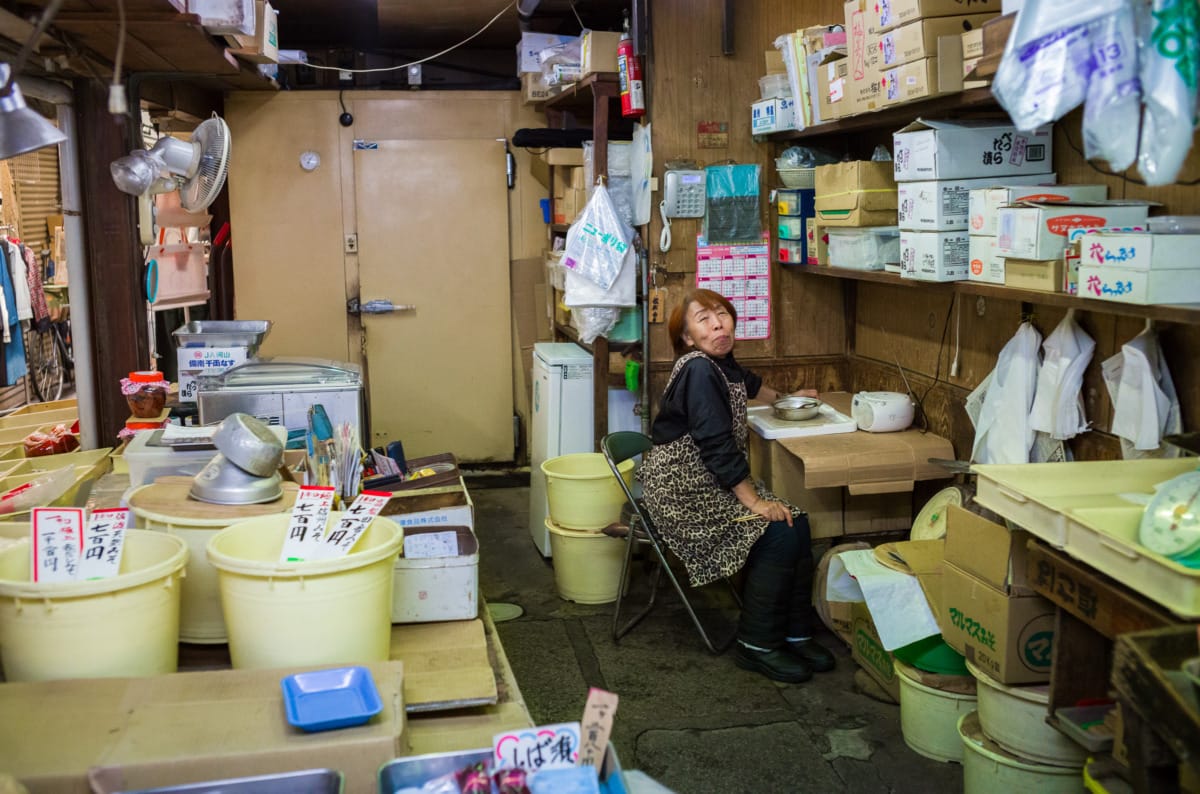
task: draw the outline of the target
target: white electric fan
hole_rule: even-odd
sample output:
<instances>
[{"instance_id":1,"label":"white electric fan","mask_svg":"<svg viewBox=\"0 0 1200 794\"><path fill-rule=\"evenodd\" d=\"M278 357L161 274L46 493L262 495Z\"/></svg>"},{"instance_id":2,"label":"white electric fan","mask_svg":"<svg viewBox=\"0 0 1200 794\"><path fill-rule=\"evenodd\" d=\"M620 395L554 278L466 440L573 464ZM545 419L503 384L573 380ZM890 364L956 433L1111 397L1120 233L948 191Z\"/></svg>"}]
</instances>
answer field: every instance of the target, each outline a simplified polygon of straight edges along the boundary
<instances>
[{"instance_id":1,"label":"white electric fan","mask_svg":"<svg viewBox=\"0 0 1200 794\"><path fill-rule=\"evenodd\" d=\"M215 115L200 124L193 132L191 142L168 136L160 137L149 150L136 150L110 164L110 170L115 184L121 191L139 197L139 224L143 245L154 244L154 231L150 216L151 197L155 194L179 190L181 207L188 212L203 212L216 198L223 186L227 175L230 150L230 132L224 120Z\"/></svg>"}]
</instances>

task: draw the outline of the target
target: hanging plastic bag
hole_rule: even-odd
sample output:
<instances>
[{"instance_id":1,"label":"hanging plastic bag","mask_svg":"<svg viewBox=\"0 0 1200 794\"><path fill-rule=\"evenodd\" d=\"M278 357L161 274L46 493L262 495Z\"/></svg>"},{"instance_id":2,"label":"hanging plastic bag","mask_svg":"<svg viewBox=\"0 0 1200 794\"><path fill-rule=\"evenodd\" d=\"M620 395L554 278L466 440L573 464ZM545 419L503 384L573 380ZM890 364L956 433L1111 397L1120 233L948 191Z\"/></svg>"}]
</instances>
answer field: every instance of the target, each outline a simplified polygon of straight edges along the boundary
<instances>
[{"instance_id":1,"label":"hanging plastic bag","mask_svg":"<svg viewBox=\"0 0 1200 794\"><path fill-rule=\"evenodd\" d=\"M1093 46L1094 67L1089 77L1083 123L1084 151L1086 159L1104 159L1114 170L1121 171L1131 166L1138 156L1138 126L1135 122L1140 112L1141 90L1134 12L1130 5L1093 23L1091 29L1095 42Z\"/></svg>"},{"instance_id":2,"label":"hanging plastic bag","mask_svg":"<svg viewBox=\"0 0 1200 794\"><path fill-rule=\"evenodd\" d=\"M1179 400L1156 335L1148 323L1147 328L1123 346L1120 353L1102 362L1102 375L1114 408L1112 433L1120 437L1126 457L1163 456L1162 436L1183 431Z\"/></svg>"},{"instance_id":3,"label":"hanging plastic bag","mask_svg":"<svg viewBox=\"0 0 1200 794\"><path fill-rule=\"evenodd\" d=\"M1196 0L1154 0L1147 31L1143 33L1141 56L1141 77L1145 98L1138 169L1147 186L1159 186L1174 182L1190 149L1197 120L1197 92L1200 68L1200 12Z\"/></svg>"},{"instance_id":4,"label":"hanging plastic bag","mask_svg":"<svg viewBox=\"0 0 1200 794\"><path fill-rule=\"evenodd\" d=\"M731 164L718 166L709 166L706 170L706 211L703 224L703 234L708 244L751 242L762 242L762 230L759 200L761 167L756 164Z\"/></svg>"},{"instance_id":5,"label":"hanging plastic bag","mask_svg":"<svg viewBox=\"0 0 1200 794\"><path fill-rule=\"evenodd\" d=\"M571 323L578 333L581 341L586 344L591 344L598 336L606 336L619 321L621 309L617 308L584 306L573 309L570 314Z\"/></svg>"},{"instance_id":6,"label":"hanging plastic bag","mask_svg":"<svg viewBox=\"0 0 1200 794\"><path fill-rule=\"evenodd\" d=\"M1043 359L1037 375L1036 391L1030 415L1030 426L1035 430L1048 434L1052 439L1067 440L1088 429L1081 393L1083 376L1094 352L1095 342L1078 324L1071 309L1042 345Z\"/></svg>"},{"instance_id":7,"label":"hanging plastic bag","mask_svg":"<svg viewBox=\"0 0 1200 794\"><path fill-rule=\"evenodd\" d=\"M972 461L979 463L1027 463L1034 440L1034 432L1029 420L1036 384L1038 360L1038 349L1042 341L1041 335L1027 322L1021 324L1017 332L1000 352L997 365L986 381L986 391L983 395L972 453Z\"/></svg>"},{"instance_id":8,"label":"hanging plastic bag","mask_svg":"<svg viewBox=\"0 0 1200 794\"><path fill-rule=\"evenodd\" d=\"M993 93L1020 130L1029 131L1060 118L1088 98L1089 83L1096 64L1095 50L1103 51L1111 45L1112 26L1104 22L1105 18L1129 10L1131 0L1027 0L1018 16L993 83Z\"/></svg>"},{"instance_id":9,"label":"hanging plastic bag","mask_svg":"<svg viewBox=\"0 0 1200 794\"><path fill-rule=\"evenodd\" d=\"M562 261L562 266L593 281L604 290L608 290L619 275L626 255L631 246L632 230L617 217L606 188L601 185L596 187L583 212L568 231L565 251Z\"/></svg>"},{"instance_id":10,"label":"hanging plastic bag","mask_svg":"<svg viewBox=\"0 0 1200 794\"><path fill-rule=\"evenodd\" d=\"M625 307L636 306L637 258L636 250L632 245L628 250L619 275L608 290L601 289L595 282L569 269L565 269L564 304L569 307L589 306Z\"/></svg>"},{"instance_id":11,"label":"hanging plastic bag","mask_svg":"<svg viewBox=\"0 0 1200 794\"><path fill-rule=\"evenodd\" d=\"M647 123L634 128L630 159L630 169L632 181L632 226L640 226L650 222L652 207L651 182L653 175L653 162L651 124Z\"/></svg>"}]
</instances>

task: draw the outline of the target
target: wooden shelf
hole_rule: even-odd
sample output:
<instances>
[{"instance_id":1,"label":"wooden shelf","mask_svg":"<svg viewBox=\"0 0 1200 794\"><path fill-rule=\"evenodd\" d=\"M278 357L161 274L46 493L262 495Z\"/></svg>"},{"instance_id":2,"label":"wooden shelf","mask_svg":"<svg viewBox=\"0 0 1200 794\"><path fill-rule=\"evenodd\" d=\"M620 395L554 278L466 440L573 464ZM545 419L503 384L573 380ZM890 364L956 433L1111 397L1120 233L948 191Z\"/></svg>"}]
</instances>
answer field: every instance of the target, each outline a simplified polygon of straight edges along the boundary
<instances>
[{"instance_id":1,"label":"wooden shelf","mask_svg":"<svg viewBox=\"0 0 1200 794\"><path fill-rule=\"evenodd\" d=\"M619 81L616 73L593 73L568 86L561 92L547 99L542 105L542 110L560 110L591 111L595 97L611 98L619 96Z\"/></svg>"},{"instance_id":2,"label":"wooden shelf","mask_svg":"<svg viewBox=\"0 0 1200 794\"><path fill-rule=\"evenodd\" d=\"M571 225L572 224L563 224L555 223L550 225L550 229L553 233L558 234L563 234L567 233Z\"/></svg>"},{"instance_id":3,"label":"wooden shelf","mask_svg":"<svg viewBox=\"0 0 1200 794\"><path fill-rule=\"evenodd\" d=\"M1086 311L1190 325L1200 325L1200 304L1182 305L1152 305L1144 306L1091 299L1080 296L1014 288L972 281L932 282L904 278L896 274L879 271L865 271L827 266L799 266L789 265L786 270L820 276L901 286L953 290L962 294L1076 309Z\"/></svg>"},{"instance_id":4,"label":"wooden shelf","mask_svg":"<svg viewBox=\"0 0 1200 794\"><path fill-rule=\"evenodd\" d=\"M883 128L900 128L910 123L918 117L949 113L962 110L987 110L1000 108L989 88L984 87L883 108L879 110L815 125L802 130L791 130L767 135L768 140L782 142L814 138L842 133Z\"/></svg>"},{"instance_id":5,"label":"wooden shelf","mask_svg":"<svg viewBox=\"0 0 1200 794\"><path fill-rule=\"evenodd\" d=\"M555 323L555 331L581 347L590 353L594 354L595 346L591 344L582 342L579 338L578 333L573 327ZM641 344L641 341L629 342L615 342L606 340L609 352L625 352L632 348Z\"/></svg>"}]
</instances>

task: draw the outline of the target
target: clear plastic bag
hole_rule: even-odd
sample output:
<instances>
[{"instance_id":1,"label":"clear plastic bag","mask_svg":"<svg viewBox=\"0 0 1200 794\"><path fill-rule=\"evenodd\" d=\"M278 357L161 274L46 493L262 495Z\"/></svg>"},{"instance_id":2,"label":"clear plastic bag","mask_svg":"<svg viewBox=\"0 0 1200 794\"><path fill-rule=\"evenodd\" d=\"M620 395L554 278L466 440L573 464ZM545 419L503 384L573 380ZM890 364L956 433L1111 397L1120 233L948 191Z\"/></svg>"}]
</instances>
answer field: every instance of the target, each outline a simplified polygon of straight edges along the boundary
<instances>
[{"instance_id":1,"label":"clear plastic bag","mask_svg":"<svg viewBox=\"0 0 1200 794\"><path fill-rule=\"evenodd\" d=\"M1139 115L1142 92L1138 71L1138 50L1133 9L1128 6L1091 24L1091 29L1096 38L1093 48L1094 67L1089 77L1083 124L1085 158L1105 160L1114 170L1123 171L1134 163L1138 150L1138 126L1134 121Z\"/></svg>"},{"instance_id":2,"label":"clear plastic bag","mask_svg":"<svg viewBox=\"0 0 1200 794\"><path fill-rule=\"evenodd\" d=\"M760 242L762 237L760 206L760 187L761 167L756 164L730 164L732 165L709 166L706 170L706 199L707 207L703 224L703 234L708 244L746 242Z\"/></svg>"},{"instance_id":3,"label":"clear plastic bag","mask_svg":"<svg viewBox=\"0 0 1200 794\"><path fill-rule=\"evenodd\" d=\"M605 291L611 288L621 271L625 257L631 246L632 231L616 214L606 188L602 185L596 187L583 212L568 231L566 248L562 261L563 267L594 282Z\"/></svg>"},{"instance_id":4,"label":"clear plastic bag","mask_svg":"<svg viewBox=\"0 0 1200 794\"><path fill-rule=\"evenodd\" d=\"M586 344L591 344L598 336L607 336L619 320L622 309L606 307L582 306L571 310L571 323L578 333L581 341Z\"/></svg>"},{"instance_id":5,"label":"clear plastic bag","mask_svg":"<svg viewBox=\"0 0 1200 794\"><path fill-rule=\"evenodd\" d=\"M75 481L75 469L70 466L54 470L15 488L0 496L0 515L20 512L47 505L58 499L70 489Z\"/></svg>"},{"instance_id":6,"label":"clear plastic bag","mask_svg":"<svg viewBox=\"0 0 1200 794\"><path fill-rule=\"evenodd\" d=\"M1197 117L1197 87L1200 82L1200 42L1196 39L1200 28L1200 11L1195 0L1154 0L1150 16L1143 28L1141 58L1141 78L1145 98L1138 170L1148 186L1170 185L1175 180L1192 144Z\"/></svg>"},{"instance_id":7,"label":"clear plastic bag","mask_svg":"<svg viewBox=\"0 0 1200 794\"><path fill-rule=\"evenodd\" d=\"M636 293L637 257L635 248L630 245L619 275L608 290L601 289L595 282L569 269L565 269L564 304L570 307L589 306L625 307L636 305Z\"/></svg>"}]
</instances>

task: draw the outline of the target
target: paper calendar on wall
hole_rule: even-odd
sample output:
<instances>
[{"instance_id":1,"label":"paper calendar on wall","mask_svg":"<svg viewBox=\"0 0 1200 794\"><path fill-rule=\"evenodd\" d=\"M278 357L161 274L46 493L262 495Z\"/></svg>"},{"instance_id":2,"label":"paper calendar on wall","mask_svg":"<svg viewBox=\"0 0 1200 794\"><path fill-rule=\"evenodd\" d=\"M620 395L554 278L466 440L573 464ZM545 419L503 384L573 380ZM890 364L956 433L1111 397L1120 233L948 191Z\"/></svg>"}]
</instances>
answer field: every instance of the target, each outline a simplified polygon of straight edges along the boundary
<instances>
[{"instance_id":1,"label":"paper calendar on wall","mask_svg":"<svg viewBox=\"0 0 1200 794\"><path fill-rule=\"evenodd\" d=\"M735 336L737 340L767 339L770 335L771 280L770 268L769 236L764 234L762 243L726 245L706 245L702 236L697 239L697 254L696 286L714 291L727 298L733 306L738 318Z\"/></svg>"}]
</instances>

